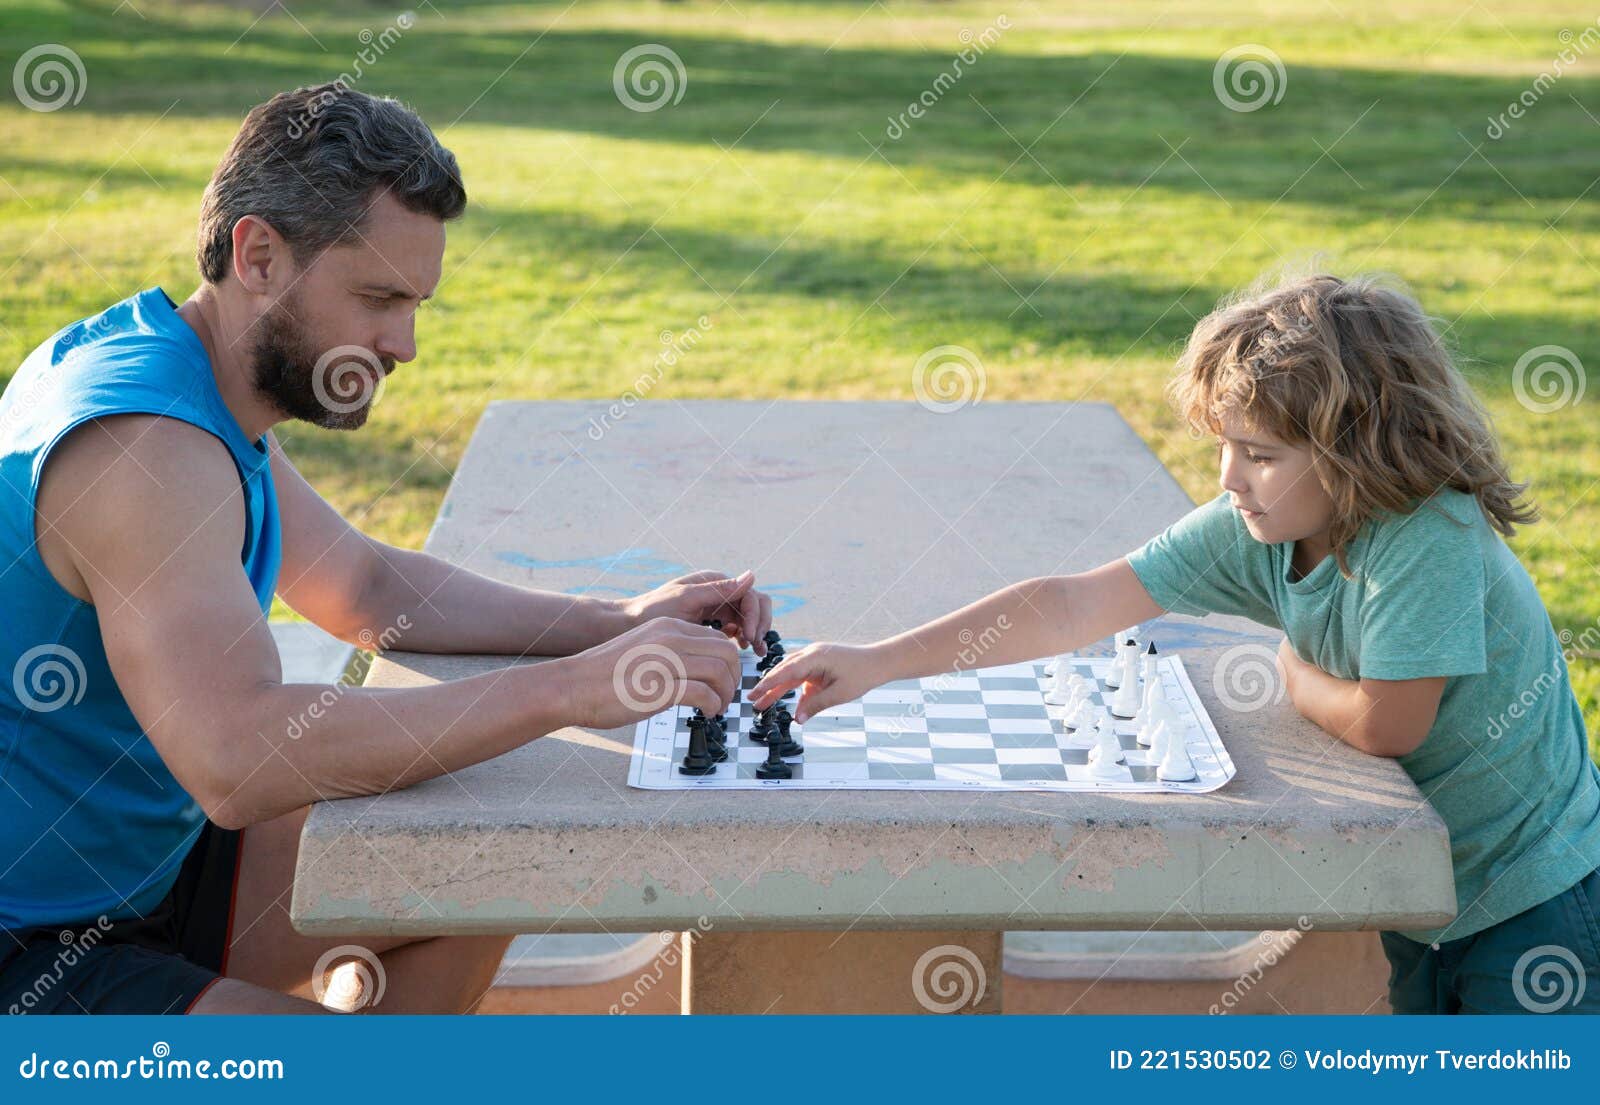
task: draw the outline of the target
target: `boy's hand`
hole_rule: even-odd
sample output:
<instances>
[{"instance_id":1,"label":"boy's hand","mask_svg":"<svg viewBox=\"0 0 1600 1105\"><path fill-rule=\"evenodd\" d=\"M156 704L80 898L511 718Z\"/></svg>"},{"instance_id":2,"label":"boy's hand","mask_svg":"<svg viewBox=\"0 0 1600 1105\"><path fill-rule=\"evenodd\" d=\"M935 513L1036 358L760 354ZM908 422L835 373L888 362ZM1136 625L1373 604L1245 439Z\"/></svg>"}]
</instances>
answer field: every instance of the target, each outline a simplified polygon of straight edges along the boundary
<instances>
[{"instance_id":1,"label":"boy's hand","mask_svg":"<svg viewBox=\"0 0 1600 1105\"><path fill-rule=\"evenodd\" d=\"M698 625L713 619L721 621L724 632L753 649L758 656L766 654L766 645L762 639L772 624L772 604L769 596L754 588L754 573L748 570L737 577L728 577L722 572L703 570L674 579L640 596L621 604L636 626L657 617L677 618Z\"/></svg>"},{"instance_id":2,"label":"boy's hand","mask_svg":"<svg viewBox=\"0 0 1600 1105\"><path fill-rule=\"evenodd\" d=\"M765 709L791 688L802 687L802 693L794 713L794 720L802 724L824 709L856 699L888 678L882 655L876 647L831 643L818 643L803 648L788 656L776 667L767 672L749 693L754 708Z\"/></svg>"},{"instance_id":3,"label":"boy's hand","mask_svg":"<svg viewBox=\"0 0 1600 1105\"><path fill-rule=\"evenodd\" d=\"M1298 704L1295 699L1295 692L1297 677L1301 669L1308 665L1299 659L1286 636L1280 643L1277 653L1277 665L1288 696L1298 709Z\"/></svg>"}]
</instances>

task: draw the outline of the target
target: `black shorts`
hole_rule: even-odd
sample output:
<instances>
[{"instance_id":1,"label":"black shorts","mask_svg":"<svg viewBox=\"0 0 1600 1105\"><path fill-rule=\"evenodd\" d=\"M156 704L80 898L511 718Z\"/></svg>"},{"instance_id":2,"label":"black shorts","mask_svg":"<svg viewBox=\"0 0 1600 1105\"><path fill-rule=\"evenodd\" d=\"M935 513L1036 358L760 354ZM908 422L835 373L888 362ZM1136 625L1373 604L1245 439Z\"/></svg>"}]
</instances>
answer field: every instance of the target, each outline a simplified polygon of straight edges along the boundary
<instances>
[{"instance_id":1,"label":"black shorts","mask_svg":"<svg viewBox=\"0 0 1600 1105\"><path fill-rule=\"evenodd\" d=\"M225 973L238 871L240 831L221 829L207 821L186 859L168 896L145 917L109 922L36 927L8 932L0 929L0 1015L35 1013L80 1014L180 1014L189 1012L201 995Z\"/></svg>"}]
</instances>

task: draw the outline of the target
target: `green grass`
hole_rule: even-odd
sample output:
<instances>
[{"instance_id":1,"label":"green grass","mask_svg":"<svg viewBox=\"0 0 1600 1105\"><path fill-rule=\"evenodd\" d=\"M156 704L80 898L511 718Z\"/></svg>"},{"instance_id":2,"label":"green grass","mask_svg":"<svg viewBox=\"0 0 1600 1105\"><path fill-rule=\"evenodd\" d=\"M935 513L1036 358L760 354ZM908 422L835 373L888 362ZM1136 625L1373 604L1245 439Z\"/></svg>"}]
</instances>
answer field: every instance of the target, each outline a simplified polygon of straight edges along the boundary
<instances>
[{"instance_id":1,"label":"green grass","mask_svg":"<svg viewBox=\"0 0 1600 1105\"><path fill-rule=\"evenodd\" d=\"M1217 297L1275 267L1319 256L1336 269L1396 272L1441 319L1500 430L1516 473L1531 480L1548 519L1514 540L1559 627L1580 632L1600 619L1597 394L1546 415L1527 412L1511 392L1511 367L1528 348L1554 343L1600 365L1600 190L1595 187L1600 55L1560 78L1501 140L1485 141L1485 126L1553 63L1562 29L1583 30L1569 6L1341 1L1268 18L1257 4L890 3L436 3L358 83L412 101L462 159L473 208L452 230L443 286L419 324L420 362L396 377L369 429L344 437L288 426L280 434L313 483L369 532L404 545L420 544L478 415L489 398L615 397L652 363L661 334L710 315L716 331L654 389L655 396L908 397L910 366L924 349L955 342L982 355L991 399L1110 400L1198 500L1216 486L1208 450L1178 427L1160 395L1177 345ZM28 44L64 42L82 56L89 82L81 104L45 115L0 98L0 374L55 328L146 285L189 292L197 198L244 110L277 90L350 70L362 27L380 32L397 10L383 4L297 2L255 21L260 4L132 3L0 3L4 72ZM625 110L611 89L616 58L644 41L670 45L689 73L683 101L650 114ZM1217 56L1242 42L1270 45L1287 67L1284 99L1253 114L1228 111L1211 91ZM978 33L1004 11L1012 27L898 142L885 140L886 124L948 68L963 28ZM1600 733L1600 659L1573 667L1592 733Z\"/></svg>"}]
</instances>

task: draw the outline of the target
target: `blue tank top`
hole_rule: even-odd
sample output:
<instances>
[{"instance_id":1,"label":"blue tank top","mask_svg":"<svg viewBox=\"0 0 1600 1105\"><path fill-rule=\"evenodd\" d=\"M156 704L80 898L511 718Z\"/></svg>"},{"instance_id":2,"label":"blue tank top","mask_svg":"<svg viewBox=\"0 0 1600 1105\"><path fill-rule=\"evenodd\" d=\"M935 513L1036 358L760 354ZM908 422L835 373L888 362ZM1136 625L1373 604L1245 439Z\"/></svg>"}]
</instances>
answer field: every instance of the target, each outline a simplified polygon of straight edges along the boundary
<instances>
[{"instance_id":1,"label":"blue tank top","mask_svg":"<svg viewBox=\"0 0 1600 1105\"><path fill-rule=\"evenodd\" d=\"M47 569L35 542L35 503L46 457L69 431L90 419L125 413L153 414L188 422L216 436L233 456L247 506L241 561L264 612L269 610L281 561L280 529L266 440L249 441L221 398L204 347L161 288L147 290L57 333L27 356L0 398L0 566L0 735L0 928L12 929L144 916L164 898L204 821L204 813L169 771L128 707L108 665L95 608L63 589Z\"/></svg>"}]
</instances>

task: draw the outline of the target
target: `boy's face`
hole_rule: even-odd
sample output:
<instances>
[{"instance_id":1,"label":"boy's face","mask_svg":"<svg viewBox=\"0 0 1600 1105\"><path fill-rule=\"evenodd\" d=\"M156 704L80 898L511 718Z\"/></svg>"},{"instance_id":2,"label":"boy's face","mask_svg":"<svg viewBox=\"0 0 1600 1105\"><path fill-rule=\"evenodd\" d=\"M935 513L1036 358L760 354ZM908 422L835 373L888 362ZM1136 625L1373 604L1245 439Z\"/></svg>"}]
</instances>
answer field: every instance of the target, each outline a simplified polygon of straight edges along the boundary
<instances>
[{"instance_id":1,"label":"boy's face","mask_svg":"<svg viewBox=\"0 0 1600 1105\"><path fill-rule=\"evenodd\" d=\"M1220 440L1220 482L1253 537L1262 543L1275 544L1323 537L1330 527L1334 504L1314 472L1311 448L1291 445L1252 426L1232 412L1222 420Z\"/></svg>"}]
</instances>

